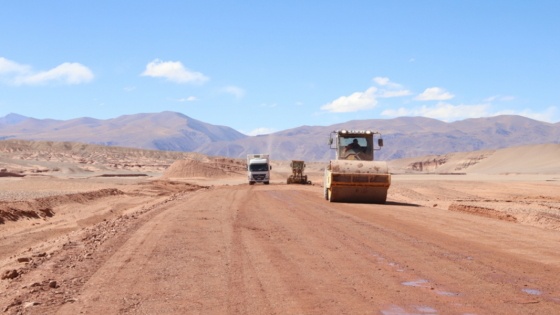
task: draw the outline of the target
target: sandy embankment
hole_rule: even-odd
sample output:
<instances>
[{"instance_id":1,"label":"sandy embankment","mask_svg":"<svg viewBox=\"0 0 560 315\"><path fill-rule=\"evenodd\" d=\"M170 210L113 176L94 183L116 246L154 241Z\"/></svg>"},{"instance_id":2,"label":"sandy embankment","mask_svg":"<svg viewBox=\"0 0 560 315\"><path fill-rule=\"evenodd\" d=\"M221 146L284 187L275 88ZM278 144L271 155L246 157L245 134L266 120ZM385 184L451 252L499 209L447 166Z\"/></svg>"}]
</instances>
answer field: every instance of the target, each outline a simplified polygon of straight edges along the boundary
<instances>
[{"instance_id":1,"label":"sandy embankment","mask_svg":"<svg viewBox=\"0 0 560 315\"><path fill-rule=\"evenodd\" d=\"M560 144L543 144L539 145L533 145L514 147L496 150L485 150L469 152L462 152L439 155L409 158L389 161L390 172L395 173L456 173L479 174L560 174Z\"/></svg>"}]
</instances>

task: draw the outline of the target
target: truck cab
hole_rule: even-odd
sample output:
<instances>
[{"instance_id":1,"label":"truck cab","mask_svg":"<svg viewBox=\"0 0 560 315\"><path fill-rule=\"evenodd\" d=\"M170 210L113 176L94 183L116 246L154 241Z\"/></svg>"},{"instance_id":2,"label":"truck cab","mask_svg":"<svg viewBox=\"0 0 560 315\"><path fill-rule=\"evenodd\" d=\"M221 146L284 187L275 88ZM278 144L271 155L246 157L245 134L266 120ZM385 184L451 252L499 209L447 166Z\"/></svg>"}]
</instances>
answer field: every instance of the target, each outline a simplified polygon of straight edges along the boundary
<instances>
[{"instance_id":1,"label":"truck cab","mask_svg":"<svg viewBox=\"0 0 560 315\"><path fill-rule=\"evenodd\" d=\"M270 181L270 171L272 168L269 164L269 154L252 154L247 156L247 164L248 176L249 184L252 185L259 182L268 185Z\"/></svg>"}]
</instances>

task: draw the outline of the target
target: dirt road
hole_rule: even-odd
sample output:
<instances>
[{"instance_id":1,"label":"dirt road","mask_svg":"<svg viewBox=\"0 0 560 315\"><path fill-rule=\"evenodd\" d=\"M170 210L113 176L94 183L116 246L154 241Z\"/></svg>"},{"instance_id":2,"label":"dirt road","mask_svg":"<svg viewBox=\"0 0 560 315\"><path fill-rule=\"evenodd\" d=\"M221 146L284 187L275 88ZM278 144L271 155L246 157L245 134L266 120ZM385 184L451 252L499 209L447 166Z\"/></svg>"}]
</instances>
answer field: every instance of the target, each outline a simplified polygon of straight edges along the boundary
<instances>
[{"instance_id":1,"label":"dirt road","mask_svg":"<svg viewBox=\"0 0 560 315\"><path fill-rule=\"evenodd\" d=\"M397 314L560 314L560 232L434 208L391 202L385 205L333 204L322 199L320 187L276 185L264 186L239 185L219 187L195 193L189 198L172 202L143 222L120 243L106 248L105 258L71 301L56 309L39 309L61 314Z\"/></svg>"}]
</instances>

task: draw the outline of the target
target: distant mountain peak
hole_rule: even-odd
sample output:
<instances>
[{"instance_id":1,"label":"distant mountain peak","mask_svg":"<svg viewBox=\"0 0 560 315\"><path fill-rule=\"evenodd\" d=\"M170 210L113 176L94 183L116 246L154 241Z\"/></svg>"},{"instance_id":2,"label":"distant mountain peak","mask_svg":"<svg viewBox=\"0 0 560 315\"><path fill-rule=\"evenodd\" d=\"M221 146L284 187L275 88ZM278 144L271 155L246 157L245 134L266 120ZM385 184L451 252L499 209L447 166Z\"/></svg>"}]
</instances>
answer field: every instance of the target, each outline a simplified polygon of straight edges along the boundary
<instances>
[{"instance_id":1,"label":"distant mountain peak","mask_svg":"<svg viewBox=\"0 0 560 315\"><path fill-rule=\"evenodd\" d=\"M25 116L14 113L10 113L5 116L0 118L0 125L3 124L9 125L16 124L30 118Z\"/></svg>"}]
</instances>

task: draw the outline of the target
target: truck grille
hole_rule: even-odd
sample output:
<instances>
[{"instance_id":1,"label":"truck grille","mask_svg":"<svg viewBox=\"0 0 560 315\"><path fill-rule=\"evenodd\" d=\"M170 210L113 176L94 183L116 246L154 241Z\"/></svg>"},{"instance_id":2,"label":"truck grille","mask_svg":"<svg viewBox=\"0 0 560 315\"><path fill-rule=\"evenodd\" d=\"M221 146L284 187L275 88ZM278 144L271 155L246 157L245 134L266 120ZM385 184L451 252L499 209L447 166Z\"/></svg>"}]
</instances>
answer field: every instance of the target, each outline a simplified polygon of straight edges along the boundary
<instances>
[{"instance_id":1,"label":"truck grille","mask_svg":"<svg viewBox=\"0 0 560 315\"><path fill-rule=\"evenodd\" d=\"M253 179L258 180L264 180L264 179L266 175L264 174L255 174L257 175L253 175Z\"/></svg>"}]
</instances>

